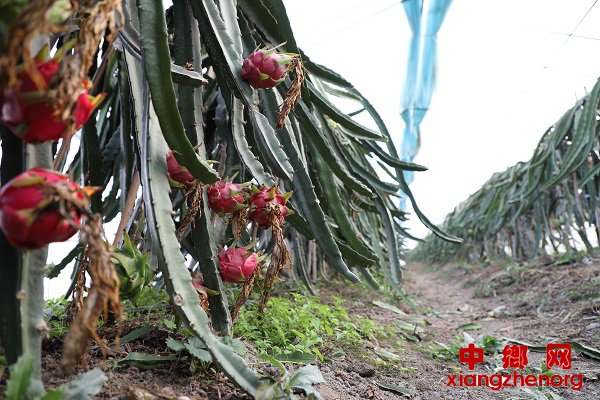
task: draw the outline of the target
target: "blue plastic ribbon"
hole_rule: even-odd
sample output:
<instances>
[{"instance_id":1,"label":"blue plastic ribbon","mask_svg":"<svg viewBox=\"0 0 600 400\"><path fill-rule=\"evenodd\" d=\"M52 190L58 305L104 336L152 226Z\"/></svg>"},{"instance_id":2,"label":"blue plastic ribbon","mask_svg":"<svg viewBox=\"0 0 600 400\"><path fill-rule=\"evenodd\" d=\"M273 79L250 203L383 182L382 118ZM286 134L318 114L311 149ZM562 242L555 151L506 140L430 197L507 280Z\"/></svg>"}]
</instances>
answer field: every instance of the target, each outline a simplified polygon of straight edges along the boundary
<instances>
[{"instance_id":1,"label":"blue plastic ribbon","mask_svg":"<svg viewBox=\"0 0 600 400\"><path fill-rule=\"evenodd\" d=\"M404 0L403 5L412 33L405 82L401 97L401 110L400 114L405 124L401 146L401 156L404 161L412 162L418 153L420 146L420 125L429 108L435 83L435 76L437 45L436 38L452 0L428 0L427 5L427 14L423 13L424 0ZM413 171L405 171L404 176L409 185L414 179ZM404 195L400 207L405 208L405 197Z\"/></svg>"}]
</instances>

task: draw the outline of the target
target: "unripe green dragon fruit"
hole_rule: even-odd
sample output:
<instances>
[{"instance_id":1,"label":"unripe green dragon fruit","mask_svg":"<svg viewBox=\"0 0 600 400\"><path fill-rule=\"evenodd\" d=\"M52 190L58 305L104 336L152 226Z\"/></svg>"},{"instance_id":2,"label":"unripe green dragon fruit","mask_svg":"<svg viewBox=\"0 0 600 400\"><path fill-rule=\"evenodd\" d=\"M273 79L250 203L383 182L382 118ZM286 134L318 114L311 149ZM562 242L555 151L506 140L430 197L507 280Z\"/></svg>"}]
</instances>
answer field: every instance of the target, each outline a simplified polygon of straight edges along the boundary
<instances>
[{"instance_id":1,"label":"unripe green dragon fruit","mask_svg":"<svg viewBox=\"0 0 600 400\"><path fill-rule=\"evenodd\" d=\"M252 87L265 89L274 87L284 80L288 71L291 62L298 55L291 53L281 53L274 49L260 49L250 54L244 61L241 71L241 77L249 82Z\"/></svg>"},{"instance_id":2,"label":"unripe green dragon fruit","mask_svg":"<svg viewBox=\"0 0 600 400\"><path fill-rule=\"evenodd\" d=\"M142 254L138 248L132 243L127 233L125 233L123 246L113 254L113 262L120 279L120 297L130 299L135 303L144 289L150 285L154 277L154 270L147 261L148 255Z\"/></svg>"}]
</instances>

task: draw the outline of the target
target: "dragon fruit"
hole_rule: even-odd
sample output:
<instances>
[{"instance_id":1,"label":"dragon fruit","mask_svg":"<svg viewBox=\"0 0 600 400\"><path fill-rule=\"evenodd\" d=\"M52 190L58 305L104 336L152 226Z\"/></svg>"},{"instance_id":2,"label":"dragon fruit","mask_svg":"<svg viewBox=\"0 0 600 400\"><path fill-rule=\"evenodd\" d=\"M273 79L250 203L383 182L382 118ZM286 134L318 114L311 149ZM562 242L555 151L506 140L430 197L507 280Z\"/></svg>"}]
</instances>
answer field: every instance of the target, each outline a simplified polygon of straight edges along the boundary
<instances>
[{"instance_id":1,"label":"dragon fruit","mask_svg":"<svg viewBox=\"0 0 600 400\"><path fill-rule=\"evenodd\" d=\"M205 285L204 279L202 273L198 272L195 275L191 270L190 273L192 279L192 283L198 294L199 298L199 302L203 309L207 311L210 309L208 297L210 296L219 295L219 291L208 289Z\"/></svg>"},{"instance_id":2,"label":"dragon fruit","mask_svg":"<svg viewBox=\"0 0 600 400\"><path fill-rule=\"evenodd\" d=\"M291 192L280 194L277 186L274 186L270 189L264 185L260 187L253 186L252 191L252 196L249 201L250 207L250 218L261 227L266 228L270 227L273 219L281 222L290 213L286 205L288 200L292 194Z\"/></svg>"},{"instance_id":3,"label":"dragon fruit","mask_svg":"<svg viewBox=\"0 0 600 400\"><path fill-rule=\"evenodd\" d=\"M264 258L264 256L260 256L256 253L251 251L249 247L229 247L229 248L222 250L219 255L220 273L223 281L227 282L240 283L246 281L259 265Z\"/></svg>"},{"instance_id":4,"label":"dragon fruit","mask_svg":"<svg viewBox=\"0 0 600 400\"><path fill-rule=\"evenodd\" d=\"M50 243L64 241L68 239L78 231L75 225L81 224L81 216L76 209L72 208L67 217L61 213L58 202L49 195L46 185L60 186L74 194L77 199L85 202L89 201L83 190L77 183L70 181L67 176L53 171L40 168L34 168L20 174L4 185L0 191L0 227L4 232L10 244L15 248L30 249L40 248Z\"/></svg>"},{"instance_id":5,"label":"dragon fruit","mask_svg":"<svg viewBox=\"0 0 600 400\"><path fill-rule=\"evenodd\" d=\"M225 180L221 180L208 186L208 204L212 210L219 214L231 214L248 207L246 203L246 194L244 185L235 183Z\"/></svg>"},{"instance_id":6,"label":"dragon fruit","mask_svg":"<svg viewBox=\"0 0 600 400\"><path fill-rule=\"evenodd\" d=\"M69 119L63 120L57 107L49 101L46 94L49 85L59 69L59 62L53 59L43 62L36 59L35 72L24 70L19 73L20 85L0 93L0 122L10 127L12 131L24 141L28 143L37 143L56 140L67 137L80 128L86 123L94 110L104 98L104 94L93 96L89 95L87 90L88 82L82 82L81 92ZM37 79L33 79L33 75L37 75Z\"/></svg>"},{"instance_id":7,"label":"dragon fruit","mask_svg":"<svg viewBox=\"0 0 600 400\"><path fill-rule=\"evenodd\" d=\"M241 72L241 77L249 82L250 85L256 88L261 88L265 89L274 87L284 80L288 71L291 62L298 55L291 53L281 53L274 49L260 49L252 53L244 60Z\"/></svg>"},{"instance_id":8,"label":"dragon fruit","mask_svg":"<svg viewBox=\"0 0 600 400\"><path fill-rule=\"evenodd\" d=\"M193 186L195 183L195 179L192 175L187 168L179 164L174 155L172 151L170 150L167 155L167 168L169 177L174 181L184 185L184 186L189 187Z\"/></svg>"}]
</instances>

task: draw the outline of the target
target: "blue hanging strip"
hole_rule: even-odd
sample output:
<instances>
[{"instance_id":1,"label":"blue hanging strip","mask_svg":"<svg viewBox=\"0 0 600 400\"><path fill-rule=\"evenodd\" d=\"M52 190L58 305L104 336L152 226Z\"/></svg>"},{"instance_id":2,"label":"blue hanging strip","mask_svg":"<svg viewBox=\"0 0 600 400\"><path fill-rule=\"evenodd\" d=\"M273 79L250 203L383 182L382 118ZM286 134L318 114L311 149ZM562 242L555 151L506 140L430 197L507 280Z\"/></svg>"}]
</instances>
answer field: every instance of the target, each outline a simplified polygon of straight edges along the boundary
<instances>
[{"instance_id":1,"label":"blue hanging strip","mask_svg":"<svg viewBox=\"0 0 600 400\"><path fill-rule=\"evenodd\" d=\"M404 161L412 162L418 153L420 145L420 125L429 108L435 83L435 76L437 44L436 38L452 0L427 0L427 14L423 13L424 0L406 0L402 3L412 32L405 83L401 96L401 110L400 114L405 124L401 146L401 156ZM404 175L408 185L412 182L414 177L412 171L405 171ZM405 196L402 196L401 207L406 208Z\"/></svg>"}]
</instances>

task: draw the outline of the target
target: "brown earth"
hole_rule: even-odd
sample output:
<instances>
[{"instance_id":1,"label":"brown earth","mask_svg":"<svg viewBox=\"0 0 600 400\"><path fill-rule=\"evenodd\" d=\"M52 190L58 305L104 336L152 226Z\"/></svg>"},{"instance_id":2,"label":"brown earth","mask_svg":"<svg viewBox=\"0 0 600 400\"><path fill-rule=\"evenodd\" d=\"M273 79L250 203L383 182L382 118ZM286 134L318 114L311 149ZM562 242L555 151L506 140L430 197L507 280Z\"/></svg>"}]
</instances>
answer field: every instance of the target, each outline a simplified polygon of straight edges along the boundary
<instances>
[{"instance_id":1,"label":"brown earth","mask_svg":"<svg viewBox=\"0 0 600 400\"><path fill-rule=\"evenodd\" d=\"M450 265L435 268L418 264L406 265L405 295L400 300L389 292L379 293L364 287L336 283L320 290L324 298L343 297L351 315L365 315L376 321L390 333L387 337L364 341L361 347L348 350L341 356L319 365L326 382L318 387L325 400L366 399L560 399L600 399L600 361L577 352L573 352L572 367L569 371L557 370L558 374L583 374L583 387L579 392L566 388L535 389L505 388L495 391L485 387L449 387L447 375L476 373L490 375L502 365L502 353L486 355L484 362L471 371L442 346L448 346L457 351L464 337L462 325L473 338L483 334L498 339L505 337L543 346L550 342L573 342L600 349L600 263L586 258L574 264L557 266L546 259L546 264L497 264L486 267L465 265ZM213 368L190 370L189 360L181 360L162 367L146 370L133 367L116 368L114 360L132 351L154 354L169 354L165 342L167 332L158 328L103 359L95 347L82 370L99 367L106 373L109 379L97 399L165 399L174 400L197 399L251 399ZM55 386L65 381L58 364L62 343L57 339L45 341L43 361L44 379L47 386ZM521 374L541 374L540 366L545 363L545 353L528 351L528 365ZM374 300L397 306L406 316L374 304ZM257 364L260 373L272 373L273 369ZM396 385L396 391L383 390L382 385ZM126 327L124 334L139 326Z\"/></svg>"},{"instance_id":2,"label":"brown earth","mask_svg":"<svg viewBox=\"0 0 600 400\"><path fill-rule=\"evenodd\" d=\"M413 263L407 266L406 292L414 299L418 299L417 307L409 307L404 303L398 306L413 316L421 316L429 323L418 336L419 342L406 341L404 352L394 369L380 373L369 379L371 383L393 383L409 389L412 399L559 399L600 399L600 360L587 357L574 351L571 369L566 371L553 369L556 374L583 374L583 387L578 392L564 387L539 390L535 388L504 388L494 391L486 387L448 387L448 374L494 374L494 369L502 366L502 354L486 355L486 363L477 365L472 372L453 355L444 359L435 357L444 354L437 343L449 345L461 337L463 330L458 328L467 324L478 324L466 333L476 338L481 334L497 338L508 338L543 346L550 342L561 343L574 342L594 348L600 348L600 263L585 259L573 265L527 265L523 266L498 264L487 268L453 265L435 268ZM322 393L332 399L367 398L348 386L348 379L330 379ZM377 307L370 307L366 301L363 306L352 308L356 312L364 313L384 324L400 317ZM546 353L528 351L528 365L519 373L539 375L546 360ZM339 369L334 365L324 367L326 377L335 377ZM386 392L378 391L375 398L401 398ZM349 381L366 381L354 374Z\"/></svg>"}]
</instances>

